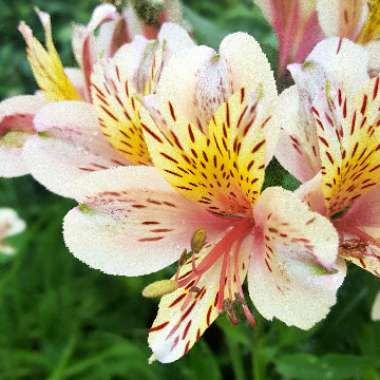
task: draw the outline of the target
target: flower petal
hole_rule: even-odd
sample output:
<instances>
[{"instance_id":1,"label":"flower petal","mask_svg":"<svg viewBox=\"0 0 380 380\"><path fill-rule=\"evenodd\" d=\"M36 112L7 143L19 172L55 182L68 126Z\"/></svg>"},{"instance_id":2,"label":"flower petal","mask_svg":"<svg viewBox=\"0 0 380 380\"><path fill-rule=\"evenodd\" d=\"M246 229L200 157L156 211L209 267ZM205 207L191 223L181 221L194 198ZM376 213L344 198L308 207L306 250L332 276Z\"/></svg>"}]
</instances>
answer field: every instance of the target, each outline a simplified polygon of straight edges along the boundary
<instances>
[{"instance_id":1,"label":"flower petal","mask_svg":"<svg viewBox=\"0 0 380 380\"><path fill-rule=\"evenodd\" d=\"M51 191L63 196L72 197L75 187L74 182L78 177L86 175L90 172L128 164L124 158L110 147L102 135L98 124L93 106L82 102L57 102L44 107L37 115L35 119L35 126L39 134L29 139L24 149L24 157L34 178L40 182Z\"/></svg>"},{"instance_id":2,"label":"flower petal","mask_svg":"<svg viewBox=\"0 0 380 380\"><path fill-rule=\"evenodd\" d=\"M336 291L342 283L345 275L345 267L343 263L336 264L338 252L338 236L334 228L328 220L316 213L312 212L290 192L280 188L268 188L263 193L254 210L254 215L258 228L255 252L248 271L248 282L250 295L258 311L267 319L277 318L289 325L293 325L303 329L308 329L326 316L330 308L336 301Z\"/></svg>"},{"instance_id":3,"label":"flower petal","mask_svg":"<svg viewBox=\"0 0 380 380\"><path fill-rule=\"evenodd\" d=\"M318 138L314 124L314 120L306 106L306 100L302 99L296 86L293 86L283 91L280 96L278 108L275 113L279 118L281 127L281 131L276 150L276 157L284 168L288 170L295 177L302 182L309 180L320 170L320 164Z\"/></svg>"},{"instance_id":4,"label":"flower petal","mask_svg":"<svg viewBox=\"0 0 380 380\"><path fill-rule=\"evenodd\" d=\"M26 223L20 218L15 210L8 208L0 208L0 243L6 237L16 235L24 231L26 227Z\"/></svg>"},{"instance_id":5,"label":"flower petal","mask_svg":"<svg viewBox=\"0 0 380 380\"><path fill-rule=\"evenodd\" d=\"M376 186L370 191L364 194L354 202L351 208L340 218L336 220L337 226L341 231L343 242L343 247L341 244L341 254L346 260L350 261L380 278L380 186Z\"/></svg>"},{"instance_id":6,"label":"flower petal","mask_svg":"<svg viewBox=\"0 0 380 380\"><path fill-rule=\"evenodd\" d=\"M80 96L66 74L60 58L55 48L52 36L50 14L36 10L43 26L45 32L46 48L34 37L31 29L23 22L20 24L19 29L23 36L27 45L27 51L28 59L32 69L36 81L46 97L51 100L79 100Z\"/></svg>"},{"instance_id":7,"label":"flower petal","mask_svg":"<svg viewBox=\"0 0 380 380\"><path fill-rule=\"evenodd\" d=\"M320 25L327 36L338 36L353 39L355 38L359 30L361 23L366 12L365 0L317 0L317 7Z\"/></svg>"},{"instance_id":8,"label":"flower petal","mask_svg":"<svg viewBox=\"0 0 380 380\"><path fill-rule=\"evenodd\" d=\"M331 91L326 95L321 96L314 104L313 113L318 126L320 152L322 167L323 192L331 215L348 207L359 197L370 190L380 182L380 155L379 132L376 127L380 121L378 110L380 106L380 93L379 88L380 76L374 78L354 97L348 97L341 88Z\"/></svg>"},{"instance_id":9,"label":"flower petal","mask_svg":"<svg viewBox=\"0 0 380 380\"><path fill-rule=\"evenodd\" d=\"M128 72L128 65L123 64L128 61L125 51L128 47L120 50L113 59L106 62L101 62L95 66L95 70L92 76L92 98L103 134L113 147L118 152L129 161L138 164L150 164L149 152L145 143L140 120L140 111L141 105L136 97L137 93L129 79Z\"/></svg>"},{"instance_id":10,"label":"flower petal","mask_svg":"<svg viewBox=\"0 0 380 380\"><path fill-rule=\"evenodd\" d=\"M36 112L46 104L46 100L42 97L37 95L31 96L18 96L7 99L0 103L0 177L15 177L25 175L29 172L22 157L22 149L25 142L34 132L33 119Z\"/></svg>"},{"instance_id":11,"label":"flower petal","mask_svg":"<svg viewBox=\"0 0 380 380\"><path fill-rule=\"evenodd\" d=\"M83 205L70 211L65 218L64 227L64 236L66 244L74 256L94 268L109 274L135 276L150 273L161 269L178 260L185 248L189 247L193 233L200 228L206 229L211 240L215 235L215 231L225 227L225 222L203 210L174 192L172 189L154 168L146 167L127 167L96 172L76 182L76 199Z\"/></svg>"},{"instance_id":12,"label":"flower petal","mask_svg":"<svg viewBox=\"0 0 380 380\"><path fill-rule=\"evenodd\" d=\"M161 107L171 114L170 127L152 119L149 115L143 113L143 126L147 143L155 166L160 169L167 180L180 192L186 197L198 203L213 212L227 214L244 214L250 212L250 205L259 195L264 177L264 171L265 137L263 133L263 128L270 120L260 103L261 98L249 95L243 87L217 110L210 123L208 132L204 132L185 121L170 102Z\"/></svg>"},{"instance_id":13,"label":"flower petal","mask_svg":"<svg viewBox=\"0 0 380 380\"><path fill-rule=\"evenodd\" d=\"M224 260L220 258L200 279L196 284L192 281L187 285L176 290L172 293L163 297L160 302L157 316L149 332L149 345L153 352L153 358L163 363L169 363L177 360L187 353L200 338L208 327L213 323L220 313L217 306L221 272ZM248 239L241 245L239 267L241 282L245 279L250 246ZM210 252L214 248L218 241L207 244L196 257L195 265L199 264ZM180 268L179 279L191 273L193 264L191 258ZM237 292L236 284L234 281L231 285L231 302L235 299ZM226 298L229 298L227 285L224 290Z\"/></svg>"}]
</instances>

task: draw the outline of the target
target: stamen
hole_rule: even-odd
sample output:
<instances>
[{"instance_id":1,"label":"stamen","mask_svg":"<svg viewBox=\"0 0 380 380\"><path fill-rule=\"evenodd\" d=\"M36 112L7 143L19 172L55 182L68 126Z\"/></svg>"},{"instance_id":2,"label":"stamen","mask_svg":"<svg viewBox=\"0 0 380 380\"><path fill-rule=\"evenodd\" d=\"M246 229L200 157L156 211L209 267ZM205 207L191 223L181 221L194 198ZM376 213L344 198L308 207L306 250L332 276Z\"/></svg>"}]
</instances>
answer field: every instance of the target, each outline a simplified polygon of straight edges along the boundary
<instances>
[{"instance_id":1,"label":"stamen","mask_svg":"<svg viewBox=\"0 0 380 380\"><path fill-rule=\"evenodd\" d=\"M174 280L160 280L162 281L157 281L150 284L146 286L143 290L142 295L147 298L155 298L164 296L173 292L178 288L177 282Z\"/></svg>"}]
</instances>

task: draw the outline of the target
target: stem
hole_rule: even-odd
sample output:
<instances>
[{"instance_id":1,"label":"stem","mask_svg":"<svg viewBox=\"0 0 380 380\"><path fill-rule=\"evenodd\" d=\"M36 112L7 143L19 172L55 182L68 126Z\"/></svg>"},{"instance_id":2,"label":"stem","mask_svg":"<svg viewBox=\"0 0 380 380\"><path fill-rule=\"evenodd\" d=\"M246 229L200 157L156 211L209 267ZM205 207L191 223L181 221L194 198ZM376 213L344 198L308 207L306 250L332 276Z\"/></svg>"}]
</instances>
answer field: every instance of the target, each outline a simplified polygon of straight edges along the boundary
<instances>
[{"instance_id":1,"label":"stem","mask_svg":"<svg viewBox=\"0 0 380 380\"><path fill-rule=\"evenodd\" d=\"M238 344L237 344L233 342L232 343L230 339L227 339L227 343L231 360L235 380L245 380L245 376L243 363L242 360L242 356L240 352Z\"/></svg>"},{"instance_id":2,"label":"stem","mask_svg":"<svg viewBox=\"0 0 380 380\"><path fill-rule=\"evenodd\" d=\"M254 344L252 352L253 379L254 380L267 380L266 373L267 361L265 357L262 352L262 323L261 318L258 318L255 331Z\"/></svg>"}]
</instances>

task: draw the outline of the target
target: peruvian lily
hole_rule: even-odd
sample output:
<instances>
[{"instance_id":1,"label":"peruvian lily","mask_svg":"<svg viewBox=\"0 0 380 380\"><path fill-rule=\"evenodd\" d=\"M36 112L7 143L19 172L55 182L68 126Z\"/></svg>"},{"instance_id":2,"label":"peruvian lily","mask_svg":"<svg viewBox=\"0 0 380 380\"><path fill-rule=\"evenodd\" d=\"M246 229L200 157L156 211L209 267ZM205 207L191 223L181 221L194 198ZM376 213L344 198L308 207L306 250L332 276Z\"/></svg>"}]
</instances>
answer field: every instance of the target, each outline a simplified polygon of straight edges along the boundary
<instances>
[{"instance_id":1,"label":"peruvian lily","mask_svg":"<svg viewBox=\"0 0 380 380\"><path fill-rule=\"evenodd\" d=\"M77 178L90 172L114 167L134 164L141 165L150 165L150 159L143 135L140 119L141 105L137 98L153 93L159 81L162 70L175 51L195 46L186 30L173 23L166 23L162 27L157 40L149 40L142 36L137 36L131 43L123 45L112 58L104 59L95 64L91 81L92 104L81 101L64 101L48 104L35 116L34 125L39 134L29 139L24 148L24 156L27 158L32 176L50 190L60 195L71 197Z\"/></svg>"},{"instance_id":2,"label":"peruvian lily","mask_svg":"<svg viewBox=\"0 0 380 380\"><path fill-rule=\"evenodd\" d=\"M369 54L369 66L372 71L380 72L380 2L377 0L317 0L317 7L320 24L326 36L338 36L350 39L365 46Z\"/></svg>"},{"instance_id":3,"label":"peruvian lily","mask_svg":"<svg viewBox=\"0 0 380 380\"><path fill-rule=\"evenodd\" d=\"M279 76L284 76L287 64L297 62L303 62L305 58L318 41L323 38L323 34L320 28L317 15L315 0L253 0L261 9L268 22L272 25L277 35L279 48L278 72Z\"/></svg>"},{"instance_id":4,"label":"peruvian lily","mask_svg":"<svg viewBox=\"0 0 380 380\"><path fill-rule=\"evenodd\" d=\"M371 314L372 320L376 321L380 321L380 293L379 291L376 297L372 308L372 312Z\"/></svg>"},{"instance_id":5,"label":"peruvian lily","mask_svg":"<svg viewBox=\"0 0 380 380\"><path fill-rule=\"evenodd\" d=\"M157 39L162 24L166 22L174 22L179 23L182 19L181 7L177 0L164 1L166 2L162 6L162 10L155 25L151 26L144 23L138 16L134 8L130 5L119 13L116 7L111 4L102 4L95 8L90 21L86 26L82 25L75 25L73 35L73 50L78 63L82 70L86 86L86 96L87 100L91 101L91 74L96 63L103 58L111 58L121 46L132 41L136 35L142 35L148 39Z\"/></svg>"},{"instance_id":6,"label":"peruvian lily","mask_svg":"<svg viewBox=\"0 0 380 380\"><path fill-rule=\"evenodd\" d=\"M19 234L24 231L26 226L24 220L20 219L16 212L12 209L8 208L0 208L0 253L7 255L12 255L14 252L14 247L6 243L5 239L12 236Z\"/></svg>"},{"instance_id":7,"label":"peruvian lily","mask_svg":"<svg viewBox=\"0 0 380 380\"><path fill-rule=\"evenodd\" d=\"M322 42L318 45L304 64L290 67L298 85L282 93L282 112L287 111L283 120L283 135L280 140L277 156L280 162L301 181L306 181L298 191L299 197L306 201L312 209L331 219L340 234L340 255L345 259L352 262L375 275L380 276L380 137L380 93L379 89L380 75L370 80L367 73L368 61L365 49L345 39L333 38Z\"/></svg>"},{"instance_id":8,"label":"peruvian lily","mask_svg":"<svg viewBox=\"0 0 380 380\"><path fill-rule=\"evenodd\" d=\"M280 188L269 188L262 192L266 162L270 160L273 150L269 132L277 128L278 118L273 115L277 101L277 92L268 61L255 40L246 34L237 33L224 38L218 53L204 46L179 52L165 67L154 99L148 97L150 112L142 112L144 134L154 167L135 167L119 168L93 173L76 183L76 198L80 204L65 217L64 234L66 244L74 255L92 267L114 275L137 276L157 271L179 260L178 272L162 290L175 290L161 298L158 314L149 333L149 344L153 352L152 358L164 363L175 361L189 351L220 313L226 311L232 322L237 323L235 308L240 306L251 325L256 323L244 297L243 282L247 276L250 296L259 312L267 319L279 318L287 324L307 329L325 317L336 300L336 292L343 280L346 270L336 263L338 244L336 231L328 220L307 208L293 193ZM182 254L191 242L197 242L189 253Z\"/></svg>"},{"instance_id":9,"label":"peruvian lily","mask_svg":"<svg viewBox=\"0 0 380 380\"><path fill-rule=\"evenodd\" d=\"M38 132L33 123L34 116L46 103L73 100L91 102L89 83L94 64L102 58L111 57L122 44L130 41L134 35L141 32L143 26L131 9L126 10L122 17L114 6L110 4L104 4L95 8L89 24L85 27L78 26L74 29L73 44L75 55L79 63L80 69L64 68L53 42L50 16L46 13L36 10L42 23L45 33L46 46L45 47L33 36L33 32L25 23L21 23L19 28L25 39L27 46L28 58L38 85L41 91L36 95L17 96L6 100L0 103L0 156L2 164L0 168L0 177L13 177L28 174L31 169L26 165L22 154L24 145L27 140ZM171 4L166 10L168 19L179 20L180 15L179 7ZM100 30L96 38L94 34L98 28ZM151 36L153 32L147 31L147 35Z\"/></svg>"}]
</instances>

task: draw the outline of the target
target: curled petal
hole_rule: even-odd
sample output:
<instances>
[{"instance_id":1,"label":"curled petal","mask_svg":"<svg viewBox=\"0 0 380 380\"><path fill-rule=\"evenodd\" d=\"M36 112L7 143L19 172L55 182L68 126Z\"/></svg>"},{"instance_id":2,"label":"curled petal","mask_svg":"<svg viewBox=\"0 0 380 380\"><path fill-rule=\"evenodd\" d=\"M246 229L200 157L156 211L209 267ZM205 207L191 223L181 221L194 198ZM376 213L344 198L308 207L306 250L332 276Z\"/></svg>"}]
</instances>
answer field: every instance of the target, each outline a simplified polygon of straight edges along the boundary
<instances>
[{"instance_id":1,"label":"curled petal","mask_svg":"<svg viewBox=\"0 0 380 380\"><path fill-rule=\"evenodd\" d=\"M277 318L289 325L293 325L303 329L308 329L325 317L336 301L336 293L344 278L346 270L343 262L336 263L338 252L338 235L330 222L320 215L311 211L291 193L280 188L269 188L264 191L254 210L254 216L258 227L253 257L248 272L248 280L250 295L258 311L267 319Z\"/></svg>"},{"instance_id":2,"label":"curled petal","mask_svg":"<svg viewBox=\"0 0 380 380\"><path fill-rule=\"evenodd\" d=\"M27 55L35 78L39 86L49 100L77 100L81 97L65 73L63 65L55 47L52 36L50 15L44 12L37 10L38 15L44 28L45 35L46 48L34 37L31 29L24 23L20 23L19 30L23 36L27 45Z\"/></svg>"},{"instance_id":3,"label":"curled petal","mask_svg":"<svg viewBox=\"0 0 380 380\"><path fill-rule=\"evenodd\" d=\"M134 276L150 273L162 269L179 259L184 249L189 246L194 231L200 228L206 229L211 239L215 236L215 232L225 227L224 222L199 208L176 193L172 189L155 169L148 167L128 167L107 170L94 173L76 182L76 198L82 205L69 212L64 221L64 237L69 250L79 259L95 269L99 269L108 274Z\"/></svg>"},{"instance_id":4,"label":"curled petal","mask_svg":"<svg viewBox=\"0 0 380 380\"><path fill-rule=\"evenodd\" d=\"M24 149L24 157L33 176L51 191L63 196L72 197L75 189L74 183L77 178L86 175L90 172L128 164L124 158L110 147L102 135L98 124L93 106L83 102L57 102L44 107L37 115L34 123L39 134L29 139Z\"/></svg>"}]
</instances>

